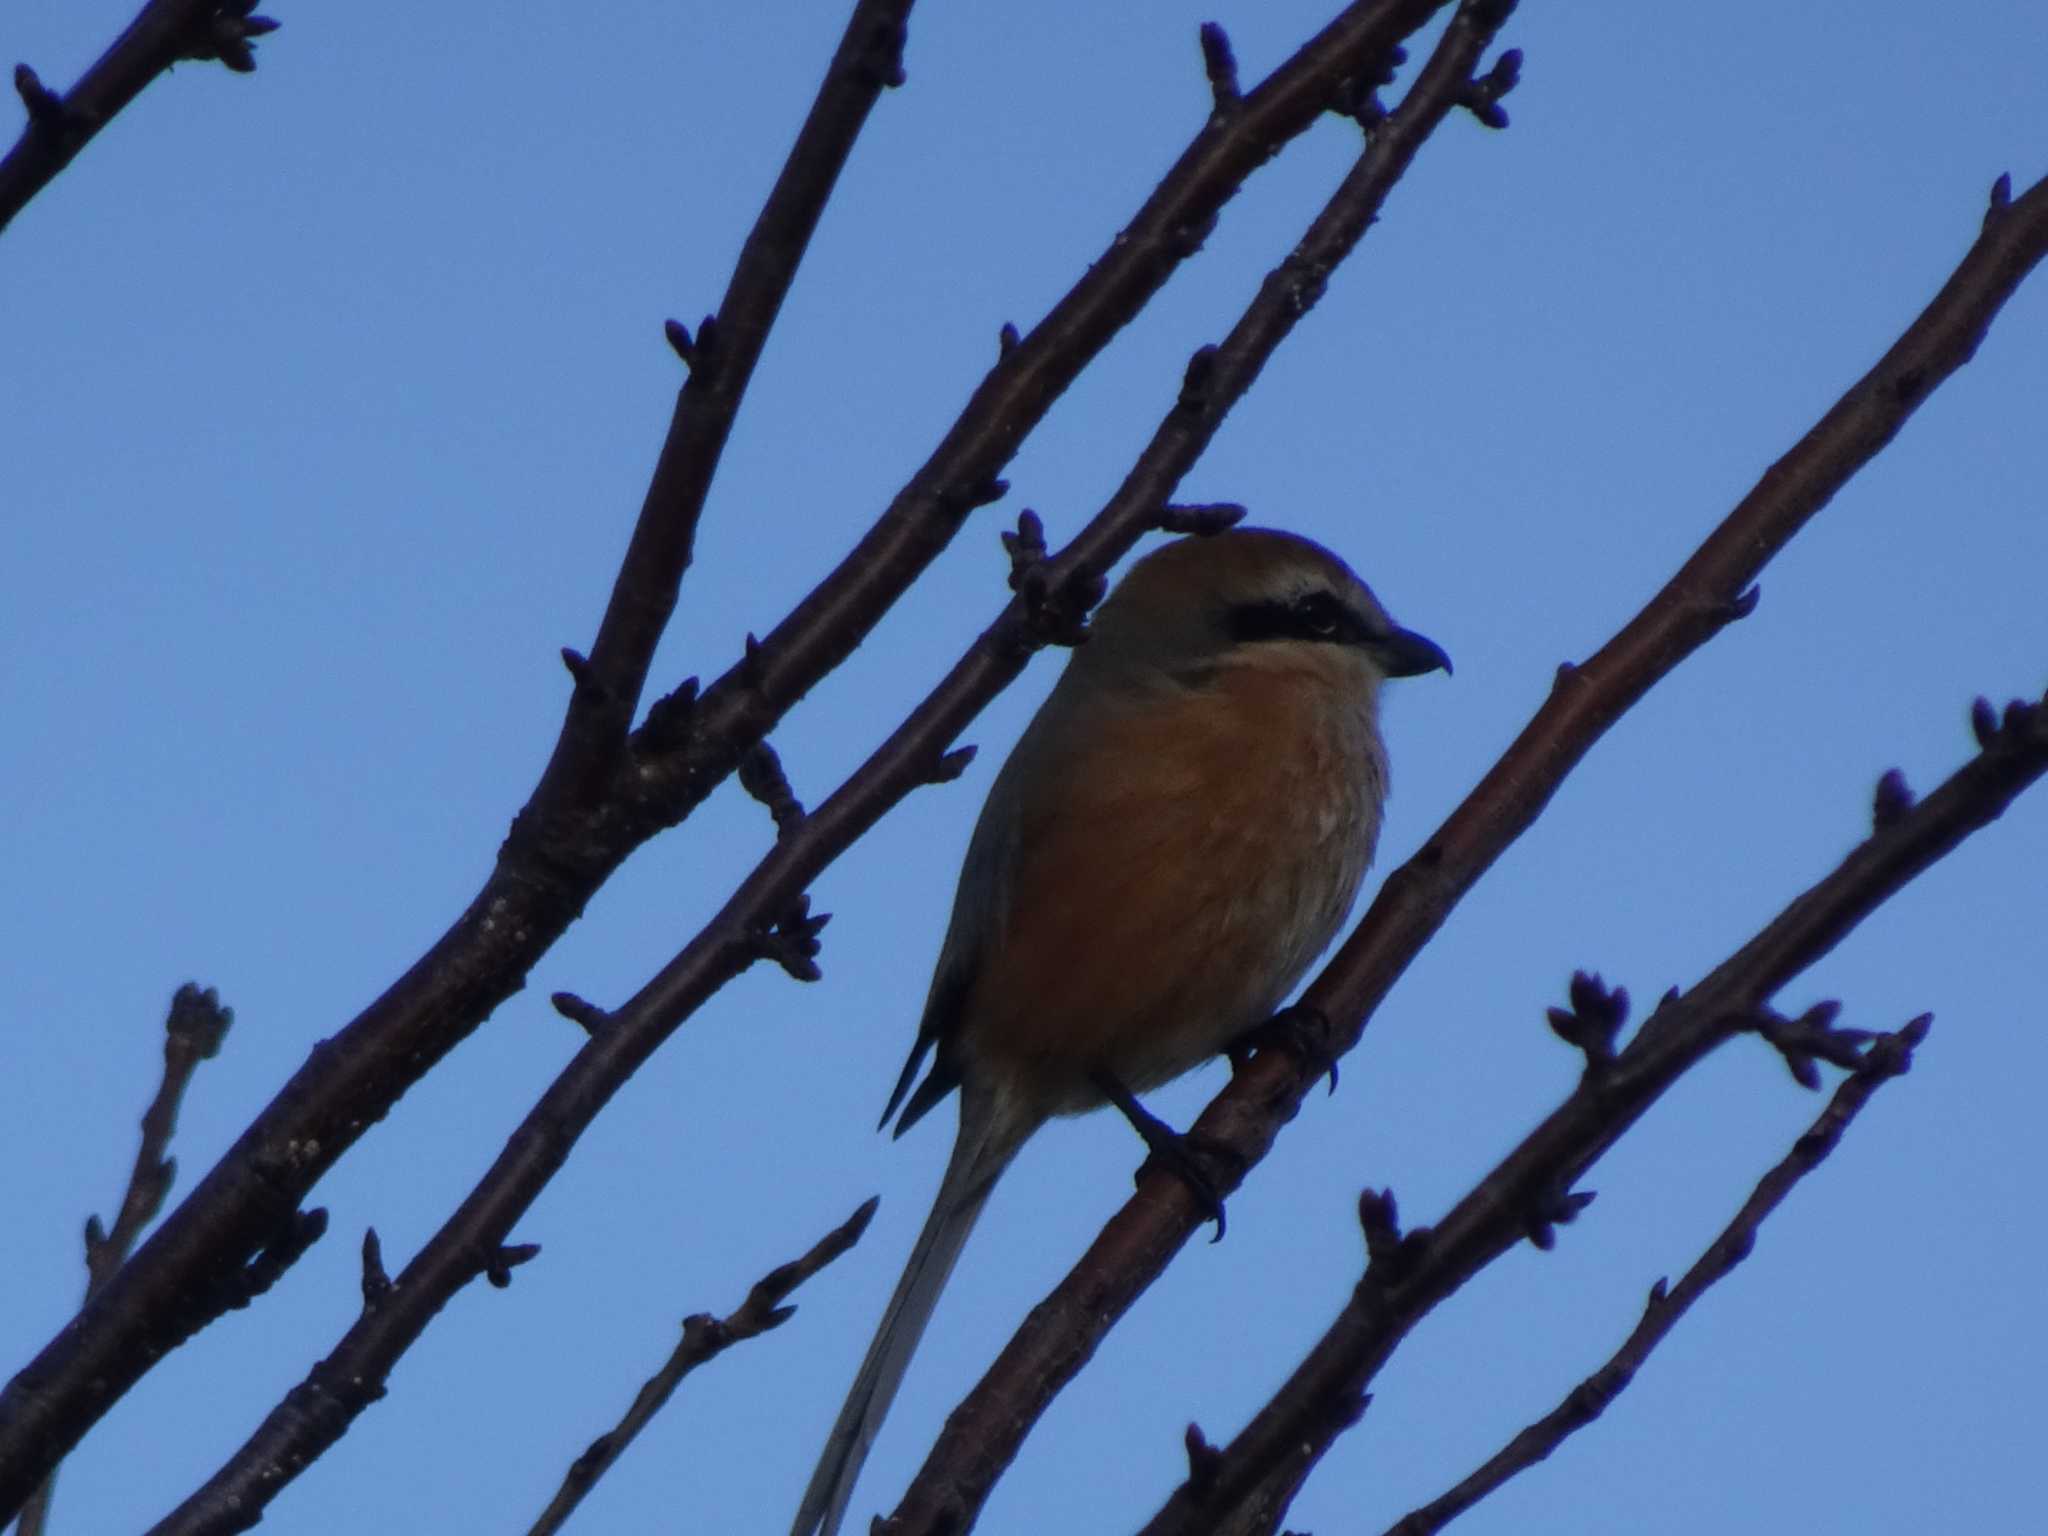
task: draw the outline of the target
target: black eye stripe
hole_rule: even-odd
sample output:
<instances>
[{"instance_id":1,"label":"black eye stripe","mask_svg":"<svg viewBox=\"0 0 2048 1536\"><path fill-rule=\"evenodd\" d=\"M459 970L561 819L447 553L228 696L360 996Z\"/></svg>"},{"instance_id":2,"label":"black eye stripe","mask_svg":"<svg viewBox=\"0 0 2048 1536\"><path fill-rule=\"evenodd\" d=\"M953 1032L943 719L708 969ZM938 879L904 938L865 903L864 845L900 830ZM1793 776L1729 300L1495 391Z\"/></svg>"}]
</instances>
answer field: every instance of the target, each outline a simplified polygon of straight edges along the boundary
<instances>
[{"instance_id":1,"label":"black eye stripe","mask_svg":"<svg viewBox=\"0 0 2048 1536\"><path fill-rule=\"evenodd\" d=\"M1357 645L1375 633L1364 617L1329 591L1318 590L1291 600L1274 599L1232 606L1227 615L1231 638L1242 643L1284 639Z\"/></svg>"}]
</instances>

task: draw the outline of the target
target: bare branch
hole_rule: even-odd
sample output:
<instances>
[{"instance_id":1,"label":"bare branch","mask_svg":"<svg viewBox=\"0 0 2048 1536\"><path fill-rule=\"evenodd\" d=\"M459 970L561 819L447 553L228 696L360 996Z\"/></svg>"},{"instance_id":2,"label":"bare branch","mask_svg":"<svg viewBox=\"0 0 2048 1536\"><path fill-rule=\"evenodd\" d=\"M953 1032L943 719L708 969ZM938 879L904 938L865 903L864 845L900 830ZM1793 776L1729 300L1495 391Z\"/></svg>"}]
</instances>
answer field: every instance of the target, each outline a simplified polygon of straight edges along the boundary
<instances>
[{"instance_id":1,"label":"bare branch","mask_svg":"<svg viewBox=\"0 0 2048 1536\"><path fill-rule=\"evenodd\" d=\"M1618 1350L1600 1368L1577 1385L1551 1412L1524 1429L1495 1455L1450 1490L1390 1526L1385 1536L1430 1536L1520 1472L1545 1459L1576 1431L1593 1422L1629 1384L1652 1352L1706 1290L1729 1273L1751 1252L1762 1224L1800 1182L1825 1160L1880 1085L1910 1069L1914 1050L1924 1041L1932 1017L1923 1014L1897 1031L1879 1036L1851 1074L1840 1084L1827 1107L1779 1163L1766 1173L1731 1221L1672 1289L1660 1278L1652 1288L1642 1318Z\"/></svg>"},{"instance_id":2,"label":"bare branch","mask_svg":"<svg viewBox=\"0 0 2048 1536\"><path fill-rule=\"evenodd\" d=\"M756 1283L740 1307L722 1320L698 1313L684 1319L682 1339L663 1366L641 1388L618 1425L598 1437L570 1467L558 1492L532 1527L530 1536L551 1536L662 1407L688 1374L734 1345L782 1325L797 1309L782 1303L801 1284L859 1242L880 1200L871 1196L844 1223L827 1234L799 1259L778 1267Z\"/></svg>"},{"instance_id":3,"label":"bare branch","mask_svg":"<svg viewBox=\"0 0 2048 1536\"><path fill-rule=\"evenodd\" d=\"M1483 40L1455 24L1446 62L1433 61L1412 97L1418 104L1374 136L1363 160L1220 346L1205 348L1173 407L1110 504L1055 559L1028 553L1018 596L931 693L849 779L775 846L685 949L603 1024L527 1115L483 1180L408 1266L377 1315L361 1317L329 1355L188 1504L157 1528L159 1536L236 1528L221 1521L253 1517L279 1484L273 1469L308 1465L378 1396L378 1385L453 1294L475 1277L475 1255L503 1240L600 1110L667 1036L722 987L760 958L774 959L798 979L815 979L816 926L803 904L809 883L907 794L948 772L948 746L985 703L1017 676L1034 647L1052 640L1044 614L1079 615L1100 595L1106 568L1167 513L1172 491L1279 343L1316 302L1328 273L1361 236L1422 140L1452 110ZM748 646L744 687L765 688L772 639ZM322 1389L320 1413L298 1413L292 1400L333 1381L348 1384L345 1397ZM1043 534L1022 520L1012 557ZM1269 82L1251 95L1239 120L1249 120ZM588 1007L571 998L565 1010L579 1018ZM1033 350L1027 339L1012 356Z\"/></svg>"},{"instance_id":4,"label":"bare branch","mask_svg":"<svg viewBox=\"0 0 2048 1536\"><path fill-rule=\"evenodd\" d=\"M1589 1077L1430 1231L1416 1256L1394 1276L1369 1271L1346 1308L1283 1386L1223 1453L1201 1498L1185 1484L1144 1529L1145 1536L1210 1530L1219 1514L1246 1508L1275 1520L1345 1423L1339 1410L1357 1401L1403 1338L1433 1308L1548 1218L1575 1183L1681 1076L1720 1045L1747 1029L1772 996L1911 880L2001 814L2016 796L2048 771L2048 703L2015 705L1994 741L1918 805L1853 849L1838 866L1688 992L1668 994L1605 1074Z\"/></svg>"},{"instance_id":5,"label":"bare branch","mask_svg":"<svg viewBox=\"0 0 2048 1536\"><path fill-rule=\"evenodd\" d=\"M86 1299L96 1296L119 1268L144 1228L154 1219L175 1179L175 1161L167 1154L182 1099L200 1063L215 1057L233 1020L232 1010L220 1005L216 991L187 982L174 995L165 1023L164 1068L157 1092L141 1118L141 1143L110 1231L93 1215L85 1226ZM24 1506L16 1526L16 1536L43 1536L54 1491L55 1470L51 1471Z\"/></svg>"},{"instance_id":6,"label":"bare branch","mask_svg":"<svg viewBox=\"0 0 2048 1536\"><path fill-rule=\"evenodd\" d=\"M454 926L372 1006L312 1056L115 1282L0 1394L0 1521L135 1379L206 1320L191 1301L206 1294L206 1276L241 1267L282 1228L315 1182L392 1103L510 994L623 858L664 823L621 813L617 772L651 652L674 603L707 487L751 371L837 175L881 89L898 79L906 0L859 0L804 127L745 245L724 299L713 368L703 364L710 324L695 339L698 364L684 390L591 655L563 652L576 683L554 754L481 892ZM656 732L695 722L693 692L648 724Z\"/></svg>"},{"instance_id":7,"label":"bare branch","mask_svg":"<svg viewBox=\"0 0 2048 1536\"><path fill-rule=\"evenodd\" d=\"M14 84L29 118L15 144L0 161L0 230L78 154L83 147L158 76L182 58L218 59L237 73L254 70L253 39L276 29L277 22L252 14L256 0L151 0L70 91L60 95L48 89L27 64L15 65Z\"/></svg>"},{"instance_id":8,"label":"bare branch","mask_svg":"<svg viewBox=\"0 0 2048 1536\"><path fill-rule=\"evenodd\" d=\"M597 643L583 660L557 751L486 884L459 921L388 991L314 1055L78 1324L50 1344L0 1397L0 1517L186 1329L182 1302L205 1271L252 1254L355 1138L511 993L627 853L698 805L790 705L840 662L993 489L997 473L1061 392L1194 250L1243 180L1348 91L1352 80L1440 7L1443 0L1358 0L1246 97L1227 122L1207 122L1128 227L1049 316L1003 355L938 449L849 557L735 668L630 738L633 772L625 772L619 734L689 552L690 485L709 472L719 446L690 427L671 427L698 447L664 455L642 517ZM839 156L890 71L876 66L876 29L908 4L863 0L820 95L837 103L818 147L809 122L762 219L786 215L781 189L793 183L824 197L819 156ZM755 881L720 921L709 947L663 975L692 977L660 994L658 1009L675 1019L756 955L746 936L761 915L779 913L804 887L765 890ZM685 395L732 388L734 347L756 347L773 304L737 304L734 293L762 286L751 239L717 324L718 365L706 373L701 330ZM909 763L911 780L924 783L946 761L925 742L950 740L973 711L970 685L955 681L956 724L935 716L893 739L880 780ZM1059 573L1062 591L1077 591L1136 537L1140 524L1098 531ZM889 801L855 799L862 826L810 827L817 835L771 882L870 825ZM997 665L968 668L989 696L1021 666L1020 631L1008 620ZM1184 444L1205 439L1231 395L1224 389L1190 416ZM641 1061L639 1042L605 1058L604 1075ZM566 1143L528 1170L555 1167Z\"/></svg>"},{"instance_id":9,"label":"bare branch","mask_svg":"<svg viewBox=\"0 0 2048 1536\"><path fill-rule=\"evenodd\" d=\"M554 753L530 807L513 833L546 840L549 818L537 805L566 810L609 798L655 649L672 613L711 482L762 350L822 212L879 92L903 82L902 53L911 0L859 0L794 147L749 234L717 313L704 318L694 338L678 322L668 322L666 335L690 368L629 544Z\"/></svg>"},{"instance_id":10,"label":"bare branch","mask_svg":"<svg viewBox=\"0 0 2048 1536\"><path fill-rule=\"evenodd\" d=\"M1755 604L1749 585L1764 566L1899 429L1932 389L1968 360L2002 306L2048 250L2048 180L1996 212L1937 296L1888 352L1758 484L1654 599L1584 667L1563 667L1549 698L1499 762L1417 854L1388 878L1366 916L1300 1000L1337 1024L1339 1051L1355 1044L1380 1001L1469 887L1535 819L1566 776L1611 724L1686 657ZM1120 1210L1064 1279L1031 1315L953 1415L899 1508L891 1536L936 1531L983 1499L1043 1407L1086 1362L1101 1339L1193 1234L1202 1213L1176 1179L1152 1179ZM1326 1067L1272 1049L1256 1055L1206 1110L1193 1130L1251 1166L1263 1157Z\"/></svg>"}]
</instances>

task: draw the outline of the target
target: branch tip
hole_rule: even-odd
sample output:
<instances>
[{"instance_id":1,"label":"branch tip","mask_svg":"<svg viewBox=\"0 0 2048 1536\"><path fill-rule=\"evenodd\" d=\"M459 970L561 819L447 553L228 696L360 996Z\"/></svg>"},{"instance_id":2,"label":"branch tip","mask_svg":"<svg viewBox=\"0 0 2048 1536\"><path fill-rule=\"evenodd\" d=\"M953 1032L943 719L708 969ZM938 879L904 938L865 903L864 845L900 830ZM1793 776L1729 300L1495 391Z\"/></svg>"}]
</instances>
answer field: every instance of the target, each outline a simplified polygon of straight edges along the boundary
<instances>
[{"instance_id":1,"label":"branch tip","mask_svg":"<svg viewBox=\"0 0 2048 1536\"><path fill-rule=\"evenodd\" d=\"M834 1256L848 1249L860 1240L879 1208L880 1198L878 1194L869 1197L855 1210L844 1224L828 1237L828 1241L843 1241L843 1246L834 1250Z\"/></svg>"},{"instance_id":2,"label":"branch tip","mask_svg":"<svg viewBox=\"0 0 2048 1536\"><path fill-rule=\"evenodd\" d=\"M1209 536L1222 532L1243 520L1248 514L1244 505L1232 503L1211 503L1207 504L1170 504L1162 508L1158 523L1160 530L1173 534Z\"/></svg>"},{"instance_id":3,"label":"branch tip","mask_svg":"<svg viewBox=\"0 0 2048 1536\"><path fill-rule=\"evenodd\" d=\"M559 1014L582 1027L586 1032L594 1036L606 1030L612 1021L609 1013L572 992L564 990L551 993L550 1003Z\"/></svg>"},{"instance_id":4,"label":"branch tip","mask_svg":"<svg viewBox=\"0 0 2048 1536\"><path fill-rule=\"evenodd\" d=\"M184 1046L199 1060L209 1060L216 1056L234 1019L233 1009L220 1004L216 988L202 988L196 981L181 984L174 996L165 1024L167 1035Z\"/></svg>"},{"instance_id":5,"label":"branch tip","mask_svg":"<svg viewBox=\"0 0 2048 1536\"><path fill-rule=\"evenodd\" d=\"M1996 740L1999 728L1999 719L1997 711L1988 698L1980 695L1973 702L1970 714L1970 723L1975 740L1980 750L1992 747Z\"/></svg>"},{"instance_id":6,"label":"branch tip","mask_svg":"<svg viewBox=\"0 0 2048 1536\"><path fill-rule=\"evenodd\" d=\"M1192 353L1186 366L1176 408L1184 412L1201 412L1206 408L1210 389L1214 378L1218 348L1215 344L1204 344Z\"/></svg>"},{"instance_id":7,"label":"branch tip","mask_svg":"<svg viewBox=\"0 0 2048 1536\"><path fill-rule=\"evenodd\" d=\"M664 334L668 343L677 356L687 367L693 363L696 351L696 345L687 327L677 319L671 318L664 321Z\"/></svg>"},{"instance_id":8,"label":"branch tip","mask_svg":"<svg viewBox=\"0 0 2048 1536\"><path fill-rule=\"evenodd\" d=\"M805 812L792 790L776 752L765 738L756 742L741 759L737 772L742 788L770 811L779 839L791 835L805 820Z\"/></svg>"},{"instance_id":9,"label":"branch tip","mask_svg":"<svg viewBox=\"0 0 2048 1536\"><path fill-rule=\"evenodd\" d=\"M879 1204L879 1196L871 1196L838 1226L819 1239L800 1257L776 1267L755 1283L741 1307L723 1320L701 1315L688 1321L693 1325L715 1330L716 1350L779 1326L793 1315L797 1308L782 1304L796 1288L853 1247L862 1238Z\"/></svg>"},{"instance_id":10,"label":"branch tip","mask_svg":"<svg viewBox=\"0 0 2048 1536\"><path fill-rule=\"evenodd\" d=\"M389 1295L394 1286L383 1264L380 1239L374 1227L367 1227L361 1247L361 1292L365 1312L375 1311Z\"/></svg>"},{"instance_id":11,"label":"branch tip","mask_svg":"<svg viewBox=\"0 0 2048 1536\"><path fill-rule=\"evenodd\" d=\"M565 646L560 648L560 658L577 689L596 689L598 685L587 657L576 648Z\"/></svg>"},{"instance_id":12,"label":"branch tip","mask_svg":"<svg viewBox=\"0 0 2048 1536\"><path fill-rule=\"evenodd\" d=\"M1627 1018L1630 1004L1626 987L1607 988L1598 974L1575 970L1568 987L1569 1008L1547 1008L1546 1019L1559 1038L1583 1052L1588 1073L1604 1073L1614 1062L1619 1031Z\"/></svg>"},{"instance_id":13,"label":"branch tip","mask_svg":"<svg viewBox=\"0 0 2048 1536\"><path fill-rule=\"evenodd\" d=\"M1006 321L1001 327L998 335L999 357L1006 357L1019 345L1021 338L1017 325Z\"/></svg>"},{"instance_id":14,"label":"branch tip","mask_svg":"<svg viewBox=\"0 0 2048 1536\"><path fill-rule=\"evenodd\" d=\"M1509 127L1509 116L1499 102L1519 84L1523 53L1519 48L1505 50L1486 73L1469 81L1459 99L1459 105L1467 110L1482 124L1490 129L1501 130ZM1501 14L1489 24L1497 27L1512 7L1510 3L1496 7Z\"/></svg>"},{"instance_id":15,"label":"branch tip","mask_svg":"<svg viewBox=\"0 0 2048 1536\"><path fill-rule=\"evenodd\" d=\"M1045 560L1047 549L1044 526L1038 514L1032 508L1026 507L1019 512L1016 529L1003 531L1000 535L1001 543L1010 560L1008 583L1012 591L1021 591L1028 572Z\"/></svg>"},{"instance_id":16,"label":"branch tip","mask_svg":"<svg viewBox=\"0 0 2048 1536\"><path fill-rule=\"evenodd\" d=\"M509 1287L512 1278L511 1271L531 1261L541 1253L539 1244L525 1243L495 1246L484 1262L483 1275L493 1287L501 1290Z\"/></svg>"},{"instance_id":17,"label":"branch tip","mask_svg":"<svg viewBox=\"0 0 2048 1536\"><path fill-rule=\"evenodd\" d=\"M1199 36L1205 71L1212 93L1214 113L1219 116L1235 112L1242 100L1237 63L1228 35L1218 22L1206 22L1201 25Z\"/></svg>"},{"instance_id":18,"label":"branch tip","mask_svg":"<svg viewBox=\"0 0 2048 1536\"><path fill-rule=\"evenodd\" d=\"M1570 1225L1596 1198L1596 1191L1566 1191L1539 1197L1532 1205L1527 1215L1525 1233L1532 1245L1545 1252L1552 1250L1556 1242L1555 1228L1560 1225Z\"/></svg>"},{"instance_id":19,"label":"branch tip","mask_svg":"<svg viewBox=\"0 0 2048 1536\"><path fill-rule=\"evenodd\" d=\"M1933 1014L1923 1012L1895 1031L1880 1034L1873 1040L1856 1068L1856 1077L1874 1084L1910 1071L1914 1050L1924 1043L1931 1028Z\"/></svg>"},{"instance_id":20,"label":"branch tip","mask_svg":"<svg viewBox=\"0 0 2048 1536\"><path fill-rule=\"evenodd\" d=\"M928 782L935 785L950 782L959 778L977 755L977 748L970 744L946 752L936 762L928 778Z\"/></svg>"},{"instance_id":21,"label":"branch tip","mask_svg":"<svg viewBox=\"0 0 2048 1536\"><path fill-rule=\"evenodd\" d=\"M2009 171L1997 176L1991 188L1983 221L1983 228L1987 231L2008 212L2011 204L2012 180Z\"/></svg>"},{"instance_id":22,"label":"branch tip","mask_svg":"<svg viewBox=\"0 0 2048 1536\"><path fill-rule=\"evenodd\" d=\"M1399 1226L1397 1201L1392 1188L1376 1190L1369 1187L1361 1191L1358 1203L1358 1218L1366 1247L1368 1273L1388 1284L1399 1278L1405 1242Z\"/></svg>"},{"instance_id":23,"label":"branch tip","mask_svg":"<svg viewBox=\"0 0 2048 1536\"><path fill-rule=\"evenodd\" d=\"M822 947L818 935L831 918L829 913L811 914L809 894L799 894L790 903L783 915L770 924L756 927L748 934L747 941L754 958L773 960L793 979L803 982L814 982L822 979L822 971L814 961Z\"/></svg>"},{"instance_id":24,"label":"branch tip","mask_svg":"<svg viewBox=\"0 0 2048 1536\"><path fill-rule=\"evenodd\" d=\"M1197 1504L1205 1503L1212 1492L1223 1459L1222 1452L1206 1439L1198 1423L1190 1421L1184 1433L1184 1446L1188 1464L1188 1491Z\"/></svg>"},{"instance_id":25,"label":"branch tip","mask_svg":"<svg viewBox=\"0 0 2048 1536\"><path fill-rule=\"evenodd\" d=\"M1873 795L1872 814L1873 831L1880 831L1897 824L1910 812L1915 802L1915 797L1902 771L1896 767L1886 771L1878 781Z\"/></svg>"},{"instance_id":26,"label":"branch tip","mask_svg":"<svg viewBox=\"0 0 2048 1536\"><path fill-rule=\"evenodd\" d=\"M33 68L24 62L16 65L13 74L14 86L24 105L33 124L46 129L62 127L67 115L62 97L45 86Z\"/></svg>"},{"instance_id":27,"label":"branch tip","mask_svg":"<svg viewBox=\"0 0 2048 1536\"><path fill-rule=\"evenodd\" d=\"M200 18L187 41L182 57L203 60L218 60L233 72L250 73L256 68L253 46L254 40L278 30L280 23L271 18L252 14L255 0L228 0Z\"/></svg>"}]
</instances>

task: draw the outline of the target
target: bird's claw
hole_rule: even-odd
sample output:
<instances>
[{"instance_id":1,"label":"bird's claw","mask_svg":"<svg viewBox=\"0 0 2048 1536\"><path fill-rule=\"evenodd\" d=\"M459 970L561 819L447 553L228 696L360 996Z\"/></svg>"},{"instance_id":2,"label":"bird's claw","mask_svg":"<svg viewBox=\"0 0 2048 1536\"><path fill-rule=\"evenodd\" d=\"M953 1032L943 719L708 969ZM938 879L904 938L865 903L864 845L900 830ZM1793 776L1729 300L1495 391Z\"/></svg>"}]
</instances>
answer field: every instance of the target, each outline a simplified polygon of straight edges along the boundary
<instances>
[{"instance_id":1,"label":"bird's claw","mask_svg":"<svg viewBox=\"0 0 2048 1536\"><path fill-rule=\"evenodd\" d=\"M1096 1084L1147 1145L1150 1156L1134 1177L1134 1183L1142 1180L1154 1161L1165 1167L1183 1182L1207 1218L1217 1225L1211 1242L1220 1242L1227 1226L1223 1199L1202 1160L1205 1156L1242 1164L1242 1159L1233 1149L1209 1136L1178 1132L1143 1107L1122 1083L1107 1073L1096 1074Z\"/></svg>"},{"instance_id":2,"label":"bird's claw","mask_svg":"<svg viewBox=\"0 0 2048 1536\"><path fill-rule=\"evenodd\" d=\"M1245 1032L1227 1046L1225 1051L1234 1071L1243 1071L1256 1052L1275 1047L1284 1049L1306 1065L1318 1068L1318 1075L1327 1072L1330 1093L1335 1093L1339 1078L1338 1062L1332 1045L1333 1027L1327 1015L1310 1005L1295 1002Z\"/></svg>"},{"instance_id":3,"label":"bird's claw","mask_svg":"<svg viewBox=\"0 0 2048 1536\"><path fill-rule=\"evenodd\" d=\"M1142 1180L1147 1169L1157 1161L1182 1181L1208 1220L1213 1220L1216 1229L1211 1242L1221 1242L1227 1228L1224 1201L1202 1160L1205 1156L1241 1163L1242 1159L1228 1146L1210 1137L1168 1130L1158 1142L1147 1141L1151 1155L1138 1171L1133 1181Z\"/></svg>"}]
</instances>

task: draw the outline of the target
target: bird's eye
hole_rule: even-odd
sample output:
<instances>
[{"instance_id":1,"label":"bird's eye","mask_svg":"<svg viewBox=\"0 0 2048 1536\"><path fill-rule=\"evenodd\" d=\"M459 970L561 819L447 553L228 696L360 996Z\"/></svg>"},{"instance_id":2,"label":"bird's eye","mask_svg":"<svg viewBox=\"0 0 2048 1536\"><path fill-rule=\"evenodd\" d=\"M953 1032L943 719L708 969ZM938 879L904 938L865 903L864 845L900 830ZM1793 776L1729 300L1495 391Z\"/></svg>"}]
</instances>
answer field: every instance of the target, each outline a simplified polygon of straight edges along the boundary
<instances>
[{"instance_id":1,"label":"bird's eye","mask_svg":"<svg viewBox=\"0 0 2048 1536\"><path fill-rule=\"evenodd\" d=\"M1345 615L1343 604L1331 593L1324 591L1308 593L1297 601L1296 610L1301 625L1307 633L1319 638L1334 637L1343 626Z\"/></svg>"},{"instance_id":2,"label":"bird's eye","mask_svg":"<svg viewBox=\"0 0 2048 1536\"><path fill-rule=\"evenodd\" d=\"M1237 642L1296 641L1347 644L1361 640L1366 632L1364 620L1336 594L1327 590L1318 590L1291 597L1269 599L1232 606L1226 617L1230 634Z\"/></svg>"}]
</instances>

